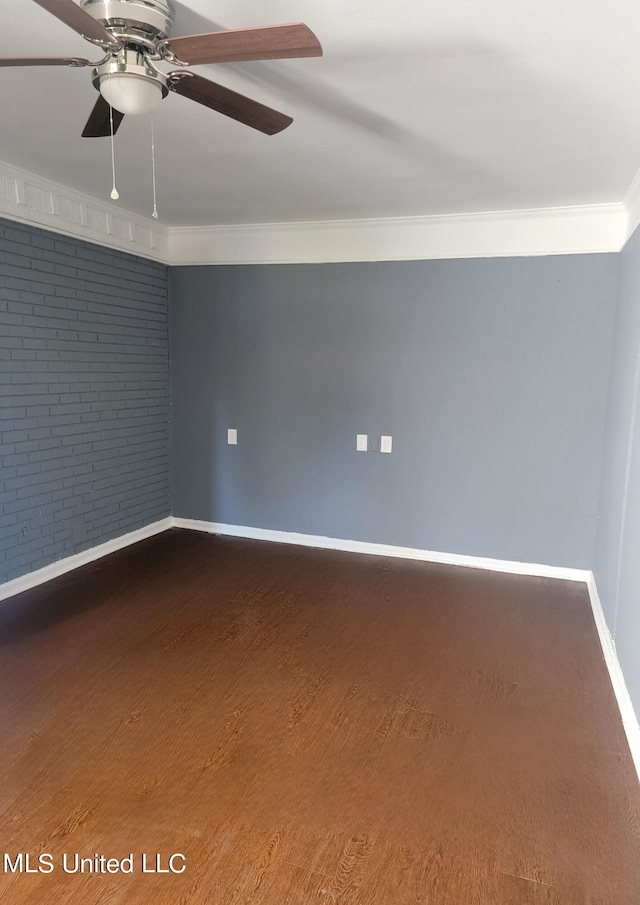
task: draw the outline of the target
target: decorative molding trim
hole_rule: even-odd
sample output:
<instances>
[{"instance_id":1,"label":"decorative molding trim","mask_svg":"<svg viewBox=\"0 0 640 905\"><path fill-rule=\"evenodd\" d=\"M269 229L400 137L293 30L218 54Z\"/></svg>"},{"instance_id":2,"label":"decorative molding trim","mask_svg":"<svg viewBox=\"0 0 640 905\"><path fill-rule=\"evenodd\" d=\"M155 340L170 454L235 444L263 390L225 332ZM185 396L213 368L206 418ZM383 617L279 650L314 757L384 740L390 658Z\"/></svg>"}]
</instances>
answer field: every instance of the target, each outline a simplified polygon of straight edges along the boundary
<instances>
[{"instance_id":1,"label":"decorative molding trim","mask_svg":"<svg viewBox=\"0 0 640 905\"><path fill-rule=\"evenodd\" d=\"M277 264L396 260L412 260L620 252L626 239L627 215L624 206L619 203L586 206L422 217L201 227L171 228L169 238L169 263L175 265L214 264Z\"/></svg>"},{"instance_id":2,"label":"decorative molding trim","mask_svg":"<svg viewBox=\"0 0 640 905\"><path fill-rule=\"evenodd\" d=\"M0 216L173 265L315 263L360 261L411 260L620 252L628 236L631 216L626 209L635 208L640 222L640 174L623 203L415 217L229 225L201 227L169 227L0 161Z\"/></svg>"},{"instance_id":3,"label":"decorative molding trim","mask_svg":"<svg viewBox=\"0 0 640 905\"><path fill-rule=\"evenodd\" d=\"M605 661L621 715L623 724L636 770L640 780L640 728L637 715L633 706L615 648L615 643L609 631L593 573L589 572L587 580L587 585L594 618Z\"/></svg>"},{"instance_id":4,"label":"decorative molding trim","mask_svg":"<svg viewBox=\"0 0 640 905\"><path fill-rule=\"evenodd\" d=\"M586 582L590 572L583 570L530 563L525 563L459 554L444 553L421 549L281 531L203 521L174 517L173 522L174 527L230 536L254 539L280 543L382 556L386 556L509 573Z\"/></svg>"},{"instance_id":5,"label":"decorative molding trim","mask_svg":"<svg viewBox=\"0 0 640 905\"><path fill-rule=\"evenodd\" d=\"M58 233L166 263L168 254L169 229L151 220L145 219L113 205L103 202L0 161L0 215L12 220L26 223Z\"/></svg>"},{"instance_id":6,"label":"decorative molding trim","mask_svg":"<svg viewBox=\"0 0 640 905\"><path fill-rule=\"evenodd\" d=\"M0 601L23 592L59 576L154 535L173 527L173 520L170 516L149 525L101 544L90 549L57 561L49 565L0 585Z\"/></svg>"}]
</instances>

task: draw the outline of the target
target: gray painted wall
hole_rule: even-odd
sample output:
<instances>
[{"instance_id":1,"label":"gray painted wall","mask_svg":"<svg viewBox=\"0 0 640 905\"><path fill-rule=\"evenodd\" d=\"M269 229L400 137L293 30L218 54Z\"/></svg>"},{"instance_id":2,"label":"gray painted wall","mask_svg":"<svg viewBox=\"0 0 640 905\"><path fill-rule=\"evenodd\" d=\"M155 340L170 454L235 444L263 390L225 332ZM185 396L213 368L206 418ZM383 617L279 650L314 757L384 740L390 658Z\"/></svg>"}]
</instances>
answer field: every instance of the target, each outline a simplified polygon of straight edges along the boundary
<instances>
[{"instance_id":1,"label":"gray painted wall","mask_svg":"<svg viewBox=\"0 0 640 905\"><path fill-rule=\"evenodd\" d=\"M173 268L170 273L173 424L173 513L182 517L589 569L593 556L607 388L617 289L618 255L350 264ZM355 452L355 433L393 434L393 454ZM239 446L226 445L226 428L238 428Z\"/></svg>"},{"instance_id":2,"label":"gray painted wall","mask_svg":"<svg viewBox=\"0 0 640 905\"><path fill-rule=\"evenodd\" d=\"M594 563L594 573L610 631L615 639L618 655L636 711L640 713L640 385L640 231L636 231L621 255L619 301L616 322L613 361L609 392L602 488Z\"/></svg>"},{"instance_id":3,"label":"gray painted wall","mask_svg":"<svg viewBox=\"0 0 640 905\"><path fill-rule=\"evenodd\" d=\"M169 515L167 269L163 265L7 221L0 223L0 583Z\"/></svg>"}]
</instances>

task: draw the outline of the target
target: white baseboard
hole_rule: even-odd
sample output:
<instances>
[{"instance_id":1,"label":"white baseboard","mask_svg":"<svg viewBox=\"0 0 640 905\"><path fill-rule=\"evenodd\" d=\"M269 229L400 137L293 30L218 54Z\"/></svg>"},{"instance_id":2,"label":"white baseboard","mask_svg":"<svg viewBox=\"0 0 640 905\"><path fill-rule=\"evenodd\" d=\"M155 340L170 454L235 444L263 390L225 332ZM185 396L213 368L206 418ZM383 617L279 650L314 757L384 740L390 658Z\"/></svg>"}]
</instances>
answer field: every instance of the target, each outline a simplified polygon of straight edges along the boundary
<instances>
[{"instance_id":1,"label":"white baseboard","mask_svg":"<svg viewBox=\"0 0 640 905\"><path fill-rule=\"evenodd\" d=\"M62 559L40 569L26 574L10 581L0 585L0 601L13 596L50 580L58 576L103 557L118 550L173 527L173 520L170 516L166 518L77 554Z\"/></svg>"},{"instance_id":2,"label":"white baseboard","mask_svg":"<svg viewBox=\"0 0 640 905\"><path fill-rule=\"evenodd\" d=\"M583 570L532 563L526 563L460 554L444 553L417 548L412 548L329 537L210 522L174 517L173 522L175 527L231 536L326 549L408 559L510 573L586 582L590 574L589 570Z\"/></svg>"},{"instance_id":3,"label":"white baseboard","mask_svg":"<svg viewBox=\"0 0 640 905\"><path fill-rule=\"evenodd\" d=\"M604 657L618 705L629 745L636 770L640 780L640 727L636 713L628 691L622 670L618 658L614 641L609 631L593 573L591 571L587 580L587 586L595 622Z\"/></svg>"},{"instance_id":4,"label":"white baseboard","mask_svg":"<svg viewBox=\"0 0 640 905\"><path fill-rule=\"evenodd\" d=\"M347 552L394 557L516 574L545 577L575 581L588 581L591 572L584 570L432 551L421 549L281 531L195 520L176 517L168 517L77 554L72 555L0 585L0 601L25 591L123 548L174 527L230 536Z\"/></svg>"}]
</instances>

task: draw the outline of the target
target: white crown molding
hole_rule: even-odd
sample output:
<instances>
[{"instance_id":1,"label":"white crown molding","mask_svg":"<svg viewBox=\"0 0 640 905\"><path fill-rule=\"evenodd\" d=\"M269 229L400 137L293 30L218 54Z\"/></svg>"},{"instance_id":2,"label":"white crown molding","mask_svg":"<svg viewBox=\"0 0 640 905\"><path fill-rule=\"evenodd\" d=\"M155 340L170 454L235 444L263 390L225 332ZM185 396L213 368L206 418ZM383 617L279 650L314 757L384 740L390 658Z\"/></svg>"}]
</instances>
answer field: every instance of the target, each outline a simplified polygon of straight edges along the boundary
<instances>
[{"instance_id":1,"label":"white crown molding","mask_svg":"<svg viewBox=\"0 0 640 905\"><path fill-rule=\"evenodd\" d=\"M115 205L104 202L0 161L0 215L14 221L22 222L58 233L167 263L169 231L167 227L121 209Z\"/></svg>"},{"instance_id":2,"label":"white crown molding","mask_svg":"<svg viewBox=\"0 0 640 905\"><path fill-rule=\"evenodd\" d=\"M167 530L173 526L173 520L170 516L161 520L91 548L83 552L66 557L42 568L24 575L0 585L0 601L21 593L66 573L147 538Z\"/></svg>"},{"instance_id":3,"label":"white crown molding","mask_svg":"<svg viewBox=\"0 0 640 905\"><path fill-rule=\"evenodd\" d=\"M620 251L627 239L630 218L624 203L433 216L194 227L169 227L0 161L0 216L173 265L315 263L361 261L409 260L603 253ZM640 175L624 201L640 214Z\"/></svg>"},{"instance_id":4,"label":"white crown molding","mask_svg":"<svg viewBox=\"0 0 640 905\"><path fill-rule=\"evenodd\" d=\"M171 228L169 240L169 263L176 265L211 264L275 264L397 260L413 260L619 252L626 238L627 214L621 203L573 207L421 217L201 227Z\"/></svg>"},{"instance_id":5,"label":"white crown molding","mask_svg":"<svg viewBox=\"0 0 640 905\"><path fill-rule=\"evenodd\" d=\"M587 585L594 618L602 650L622 719L623 724L636 770L640 780L640 728L637 715L630 697L618 658L614 641L609 631L593 573L589 573Z\"/></svg>"},{"instance_id":6,"label":"white crown molding","mask_svg":"<svg viewBox=\"0 0 640 905\"><path fill-rule=\"evenodd\" d=\"M590 573L583 570L532 563L526 563L460 554L439 552L422 549L314 535L244 526L231 525L177 517L173 517L173 526L180 528L230 536L317 548L381 556L386 556L516 574L586 582Z\"/></svg>"}]
</instances>

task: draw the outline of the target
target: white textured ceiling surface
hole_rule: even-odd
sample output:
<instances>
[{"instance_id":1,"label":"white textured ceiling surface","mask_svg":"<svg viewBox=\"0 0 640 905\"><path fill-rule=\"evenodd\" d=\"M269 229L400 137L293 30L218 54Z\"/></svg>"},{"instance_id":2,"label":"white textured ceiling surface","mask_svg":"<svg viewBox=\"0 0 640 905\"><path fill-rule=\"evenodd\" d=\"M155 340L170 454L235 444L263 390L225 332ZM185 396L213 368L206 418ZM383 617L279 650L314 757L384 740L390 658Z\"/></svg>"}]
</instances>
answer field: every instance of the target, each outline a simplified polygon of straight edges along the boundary
<instances>
[{"instance_id":1,"label":"white textured ceiling surface","mask_svg":"<svg viewBox=\"0 0 640 905\"><path fill-rule=\"evenodd\" d=\"M194 67L199 73L295 117L293 125L278 136L266 136L172 93L154 114L160 221L173 226L432 215L621 201L640 164L640 5L634 0L336 0L275 0L267 4L249 0L185 0L176 4L174 35L300 21L310 26L324 46L324 58ZM111 185L110 140L79 137L96 97L88 69L0 69L0 159L108 202ZM3 0L0 56L75 55L97 59L99 52L30 0ZM152 212L150 117L127 117L115 138L117 178L122 207L147 217Z\"/></svg>"}]
</instances>

